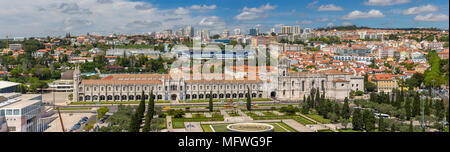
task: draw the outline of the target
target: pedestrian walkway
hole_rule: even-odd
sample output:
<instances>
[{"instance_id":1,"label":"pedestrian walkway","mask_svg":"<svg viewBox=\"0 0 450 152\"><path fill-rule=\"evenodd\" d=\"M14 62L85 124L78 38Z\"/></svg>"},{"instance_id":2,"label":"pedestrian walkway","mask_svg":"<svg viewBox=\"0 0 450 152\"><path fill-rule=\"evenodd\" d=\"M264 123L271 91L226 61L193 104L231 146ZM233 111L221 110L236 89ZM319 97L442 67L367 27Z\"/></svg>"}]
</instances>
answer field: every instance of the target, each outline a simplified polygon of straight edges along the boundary
<instances>
[{"instance_id":1,"label":"pedestrian walkway","mask_svg":"<svg viewBox=\"0 0 450 152\"><path fill-rule=\"evenodd\" d=\"M298 132L313 132L315 131L303 125L292 119L285 119L281 121L291 127Z\"/></svg>"},{"instance_id":2,"label":"pedestrian walkway","mask_svg":"<svg viewBox=\"0 0 450 152\"><path fill-rule=\"evenodd\" d=\"M263 113L259 111L255 111L254 113L259 116L264 116L264 114Z\"/></svg>"},{"instance_id":3,"label":"pedestrian walkway","mask_svg":"<svg viewBox=\"0 0 450 152\"><path fill-rule=\"evenodd\" d=\"M169 132L173 132L174 131L173 128L172 124L172 120L171 116L166 116L167 128L167 129Z\"/></svg>"},{"instance_id":4,"label":"pedestrian walkway","mask_svg":"<svg viewBox=\"0 0 450 152\"><path fill-rule=\"evenodd\" d=\"M224 110L220 110L221 113L224 118L229 117L230 117L226 111Z\"/></svg>"},{"instance_id":5,"label":"pedestrian walkway","mask_svg":"<svg viewBox=\"0 0 450 152\"><path fill-rule=\"evenodd\" d=\"M285 115L283 114L285 113L281 113L277 111L272 111L273 113L279 116Z\"/></svg>"},{"instance_id":6,"label":"pedestrian walkway","mask_svg":"<svg viewBox=\"0 0 450 152\"><path fill-rule=\"evenodd\" d=\"M203 129L201 127L200 122L184 122L185 127L186 126L185 130L187 131L185 132L203 132Z\"/></svg>"}]
</instances>

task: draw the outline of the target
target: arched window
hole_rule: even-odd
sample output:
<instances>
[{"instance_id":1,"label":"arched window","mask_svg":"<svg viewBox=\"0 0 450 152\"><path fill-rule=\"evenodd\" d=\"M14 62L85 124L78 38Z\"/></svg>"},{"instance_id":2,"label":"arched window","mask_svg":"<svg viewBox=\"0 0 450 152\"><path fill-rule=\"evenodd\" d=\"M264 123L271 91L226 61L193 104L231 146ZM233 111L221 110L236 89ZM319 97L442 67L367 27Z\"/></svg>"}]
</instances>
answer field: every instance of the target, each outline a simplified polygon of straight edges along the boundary
<instances>
[{"instance_id":1,"label":"arched window","mask_svg":"<svg viewBox=\"0 0 450 152\"><path fill-rule=\"evenodd\" d=\"M302 91L305 91L305 87L304 84L305 86L305 81L302 81Z\"/></svg>"}]
</instances>

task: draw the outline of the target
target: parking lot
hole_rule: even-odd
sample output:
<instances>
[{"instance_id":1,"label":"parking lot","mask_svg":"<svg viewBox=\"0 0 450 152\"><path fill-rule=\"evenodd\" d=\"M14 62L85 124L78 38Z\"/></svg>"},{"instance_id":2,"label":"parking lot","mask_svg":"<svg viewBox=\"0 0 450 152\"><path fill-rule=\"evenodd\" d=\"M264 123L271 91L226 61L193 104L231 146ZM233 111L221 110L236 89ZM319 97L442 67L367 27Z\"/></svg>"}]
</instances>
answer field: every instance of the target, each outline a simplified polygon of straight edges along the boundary
<instances>
[{"instance_id":1,"label":"parking lot","mask_svg":"<svg viewBox=\"0 0 450 152\"><path fill-rule=\"evenodd\" d=\"M91 117L95 115L92 113L61 113L61 117L63 118L64 127L66 131L66 132L70 130L81 118L86 117L90 118ZM44 132L62 132L60 120L58 114L56 112L55 116L58 116L58 118L53 121L49 124L51 126ZM81 126L80 128L82 128Z\"/></svg>"}]
</instances>

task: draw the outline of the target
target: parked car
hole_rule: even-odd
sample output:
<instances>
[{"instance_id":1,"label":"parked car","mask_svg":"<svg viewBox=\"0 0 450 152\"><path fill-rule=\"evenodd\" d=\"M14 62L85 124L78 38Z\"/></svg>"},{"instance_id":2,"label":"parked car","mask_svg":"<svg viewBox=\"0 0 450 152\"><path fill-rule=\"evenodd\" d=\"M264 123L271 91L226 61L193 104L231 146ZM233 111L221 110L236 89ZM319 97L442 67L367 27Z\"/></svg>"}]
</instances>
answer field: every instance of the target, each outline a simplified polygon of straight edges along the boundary
<instances>
[{"instance_id":1,"label":"parked car","mask_svg":"<svg viewBox=\"0 0 450 152\"><path fill-rule=\"evenodd\" d=\"M73 131L78 129L82 126L78 123L74 125L71 129L71 131Z\"/></svg>"}]
</instances>

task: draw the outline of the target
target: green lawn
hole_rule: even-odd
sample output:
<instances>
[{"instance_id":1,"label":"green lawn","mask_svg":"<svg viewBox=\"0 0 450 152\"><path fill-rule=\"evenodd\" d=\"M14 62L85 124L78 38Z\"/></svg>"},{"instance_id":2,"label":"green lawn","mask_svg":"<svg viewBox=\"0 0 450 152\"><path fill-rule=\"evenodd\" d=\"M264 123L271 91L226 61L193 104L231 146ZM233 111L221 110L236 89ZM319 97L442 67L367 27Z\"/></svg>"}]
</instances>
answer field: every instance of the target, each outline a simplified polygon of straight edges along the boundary
<instances>
[{"instance_id":1,"label":"green lawn","mask_svg":"<svg viewBox=\"0 0 450 152\"><path fill-rule=\"evenodd\" d=\"M261 113L265 114L263 115L266 116L277 116L275 113L271 112L265 112L267 111Z\"/></svg>"},{"instance_id":2,"label":"green lawn","mask_svg":"<svg viewBox=\"0 0 450 152\"><path fill-rule=\"evenodd\" d=\"M192 113L192 117L195 118L206 118L205 114L201 113Z\"/></svg>"},{"instance_id":3,"label":"green lawn","mask_svg":"<svg viewBox=\"0 0 450 152\"><path fill-rule=\"evenodd\" d=\"M206 117L202 112L199 117L194 116L195 114L194 115L193 113L193 118L173 118L172 121L173 128L185 128L184 122L197 122L214 121L222 121L224 120L223 116L219 113L216 113L218 112L210 114L213 116L210 118L206 118Z\"/></svg>"},{"instance_id":4,"label":"green lawn","mask_svg":"<svg viewBox=\"0 0 450 152\"><path fill-rule=\"evenodd\" d=\"M317 132L335 132L329 129L323 129L321 130L317 130Z\"/></svg>"},{"instance_id":5,"label":"green lawn","mask_svg":"<svg viewBox=\"0 0 450 152\"><path fill-rule=\"evenodd\" d=\"M301 116L297 116L292 118L299 123L304 125L311 124L315 124L315 122L309 120Z\"/></svg>"},{"instance_id":6,"label":"green lawn","mask_svg":"<svg viewBox=\"0 0 450 152\"><path fill-rule=\"evenodd\" d=\"M201 126L203 130L203 132L213 132L213 131L210 126L210 125L205 124L201 124Z\"/></svg>"},{"instance_id":7,"label":"green lawn","mask_svg":"<svg viewBox=\"0 0 450 152\"><path fill-rule=\"evenodd\" d=\"M445 132L449 132L449 127L446 127L445 130Z\"/></svg>"},{"instance_id":8,"label":"green lawn","mask_svg":"<svg viewBox=\"0 0 450 152\"><path fill-rule=\"evenodd\" d=\"M258 115L252 112L246 112L246 115L252 117L257 117Z\"/></svg>"},{"instance_id":9,"label":"green lawn","mask_svg":"<svg viewBox=\"0 0 450 152\"><path fill-rule=\"evenodd\" d=\"M175 119L172 121L172 124L173 128L185 128L184 121L179 120Z\"/></svg>"},{"instance_id":10,"label":"green lawn","mask_svg":"<svg viewBox=\"0 0 450 152\"><path fill-rule=\"evenodd\" d=\"M314 120L323 124L326 124L331 122L331 120L323 118L322 116L315 114L308 114L304 115Z\"/></svg>"},{"instance_id":11,"label":"green lawn","mask_svg":"<svg viewBox=\"0 0 450 152\"><path fill-rule=\"evenodd\" d=\"M288 125L282 122L278 123L272 123L274 124L271 124L275 126L275 130L277 125L278 126L279 125L286 129L287 131L292 132L297 132L297 131ZM281 127L279 128L283 129Z\"/></svg>"},{"instance_id":12,"label":"green lawn","mask_svg":"<svg viewBox=\"0 0 450 152\"><path fill-rule=\"evenodd\" d=\"M281 122L277 123L266 123L274 126L274 131L277 132L295 132L297 131L286 124ZM225 127L229 124L215 124L217 125L212 125L212 129L213 127L215 131L216 132L228 132L227 128ZM213 132L213 131L210 127L211 125L201 125L204 132ZM281 126L283 127L280 127Z\"/></svg>"}]
</instances>

